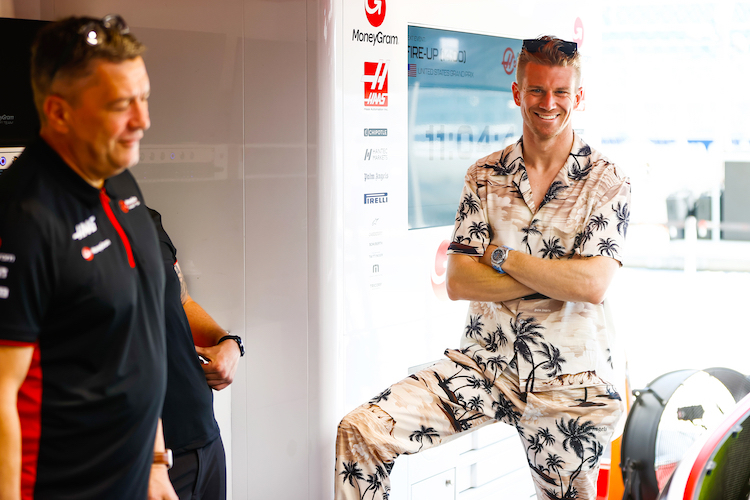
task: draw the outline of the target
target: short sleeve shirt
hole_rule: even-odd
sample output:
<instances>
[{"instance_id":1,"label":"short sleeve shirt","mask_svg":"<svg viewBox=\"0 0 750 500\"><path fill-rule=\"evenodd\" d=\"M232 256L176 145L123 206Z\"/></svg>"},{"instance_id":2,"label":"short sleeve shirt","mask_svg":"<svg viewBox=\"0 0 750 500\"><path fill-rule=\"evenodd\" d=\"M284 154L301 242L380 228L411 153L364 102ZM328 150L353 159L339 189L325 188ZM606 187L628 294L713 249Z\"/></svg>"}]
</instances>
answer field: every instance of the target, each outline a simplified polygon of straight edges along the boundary
<instances>
[{"instance_id":1,"label":"short sleeve shirt","mask_svg":"<svg viewBox=\"0 0 750 500\"><path fill-rule=\"evenodd\" d=\"M177 260L177 250L162 224L162 216L157 212L149 208L149 212L156 227L166 279L165 300L165 314L167 357L167 389L162 416L166 446L176 454L189 450L201 448L219 437L219 429L214 417L212 389L207 384L204 372L198 359L189 323L181 301L181 284L176 270Z\"/></svg>"},{"instance_id":2,"label":"short sleeve shirt","mask_svg":"<svg viewBox=\"0 0 750 500\"><path fill-rule=\"evenodd\" d=\"M38 138L0 178L0 345L34 346L34 356L26 379L19 392L18 409L22 424L23 451L22 498L129 499L146 497L157 420L161 412L166 383L164 324L164 272L160 257L157 236L137 184L128 170L107 180L100 191L86 183L42 140Z\"/></svg>"},{"instance_id":3,"label":"short sleeve shirt","mask_svg":"<svg viewBox=\"0 0 750 500\"><path fill-rule=\"evenodd\" d=\"M523 138L514 144L477 161L467 172L448 253L482 257L489 244L506 246L542 259L566 259L575 256L605 256L623 263L630 208L630 181L620 170L576 135L567 160L551 184L539 207L535 207L523 157ZM550 299L538 295L497 303L472 301L469 307L461 346L464 354L470 354L490 378L510 364L517 367L522 388L530 392L549 390L569 385L612 385L613 369L610 350L612 344L603 305Z\"/></svg>"}]
</instances>

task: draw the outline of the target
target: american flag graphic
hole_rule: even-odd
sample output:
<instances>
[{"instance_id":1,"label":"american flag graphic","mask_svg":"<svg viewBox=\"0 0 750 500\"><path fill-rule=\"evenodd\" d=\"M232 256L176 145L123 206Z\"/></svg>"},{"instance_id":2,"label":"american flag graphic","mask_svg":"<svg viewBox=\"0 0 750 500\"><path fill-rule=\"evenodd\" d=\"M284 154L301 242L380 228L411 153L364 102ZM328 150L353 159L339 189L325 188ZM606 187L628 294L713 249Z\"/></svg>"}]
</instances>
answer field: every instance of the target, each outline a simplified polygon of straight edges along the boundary
<instances>
[{"instance_id":1,"label":"american flag graphic","mask_svg":"<svg viewBox=\"0 0 750 500\"><path fill-rule=\"evenodd\" d=\"M408 77L417 77L417 65L415 64L408 64Z\"/></svg>"}]
</instances>

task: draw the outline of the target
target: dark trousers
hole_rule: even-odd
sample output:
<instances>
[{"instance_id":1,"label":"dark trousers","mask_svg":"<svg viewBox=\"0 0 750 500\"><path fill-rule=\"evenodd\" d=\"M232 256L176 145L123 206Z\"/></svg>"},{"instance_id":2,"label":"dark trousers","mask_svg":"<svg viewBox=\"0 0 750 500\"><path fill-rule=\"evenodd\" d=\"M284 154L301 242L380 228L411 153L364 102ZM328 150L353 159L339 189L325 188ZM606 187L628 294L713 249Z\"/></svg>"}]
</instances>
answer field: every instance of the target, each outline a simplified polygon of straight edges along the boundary
<instances>
[{"instance_id":1,"label":"dark trousers","mask_svg":"<svg viewBox=\"0 0 750 500\"><path fill-rule=\"evenodd\" d=\"M169 471L169 476L173 486L180 500L226 500L226 465L224 447L220 437L202 448L179 453L174 456L174 465Z\"/></svg>"}]
</instances>

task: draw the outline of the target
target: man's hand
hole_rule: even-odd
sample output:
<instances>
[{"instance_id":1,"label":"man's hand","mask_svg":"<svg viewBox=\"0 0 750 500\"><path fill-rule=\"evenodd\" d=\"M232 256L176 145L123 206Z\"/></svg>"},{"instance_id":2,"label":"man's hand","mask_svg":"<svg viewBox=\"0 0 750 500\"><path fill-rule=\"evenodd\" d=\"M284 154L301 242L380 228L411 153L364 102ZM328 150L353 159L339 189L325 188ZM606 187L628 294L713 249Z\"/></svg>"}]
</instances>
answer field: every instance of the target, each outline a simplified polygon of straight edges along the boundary
<instances>
[{"instance_id":1,"label":"man's hand","mask_svg":"<svg viewBox=\"0 0 750 500\"><path fill-rule=\"evenodd\" d=\"M151 466L151 471L149 479L148 500L179 500L170 481L168 474L167 467L161 464L157 465L155 464Z\"/></svg>"},{"instance_id":2,"label":"man's hand","mask_svg":"<svg viewBox=\"0 0 750 500\"><path fill-rule=\"evenodd\" d=\"M215 390L222 390L231 384L234 378L240 356L240 352L239 347L235 341L231 340L226 340L212 347L204 347L196 346L196 352L201 355L210 362L202 365L208 385Z\"/></svg>"}]
</instances>

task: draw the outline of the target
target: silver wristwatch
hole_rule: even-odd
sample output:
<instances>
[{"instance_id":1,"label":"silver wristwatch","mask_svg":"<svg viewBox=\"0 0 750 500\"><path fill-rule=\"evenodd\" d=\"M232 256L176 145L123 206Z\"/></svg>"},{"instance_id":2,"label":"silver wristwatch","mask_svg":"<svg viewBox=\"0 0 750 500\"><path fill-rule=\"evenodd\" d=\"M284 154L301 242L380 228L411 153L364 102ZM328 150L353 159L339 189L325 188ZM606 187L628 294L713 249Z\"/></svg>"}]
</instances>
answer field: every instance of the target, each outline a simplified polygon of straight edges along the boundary
<instances>
[{"instance_id":1,"label":"silver wristwatch","mask_svg":"<svg viewBox=\"0 0 750 500\"><path fill-rule=\"evenodd\" d=\"M491 255L491 260L492 266L497 272L501 274L505 274L505 272L502 268L502 266L505 262L508 256L509 251L513 249L504 245L500 246L493 251Z\"/></svg>"}]
</instances>

